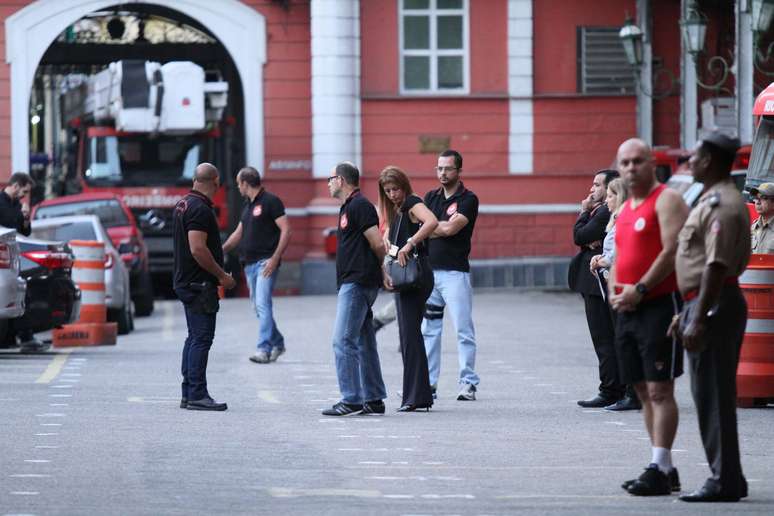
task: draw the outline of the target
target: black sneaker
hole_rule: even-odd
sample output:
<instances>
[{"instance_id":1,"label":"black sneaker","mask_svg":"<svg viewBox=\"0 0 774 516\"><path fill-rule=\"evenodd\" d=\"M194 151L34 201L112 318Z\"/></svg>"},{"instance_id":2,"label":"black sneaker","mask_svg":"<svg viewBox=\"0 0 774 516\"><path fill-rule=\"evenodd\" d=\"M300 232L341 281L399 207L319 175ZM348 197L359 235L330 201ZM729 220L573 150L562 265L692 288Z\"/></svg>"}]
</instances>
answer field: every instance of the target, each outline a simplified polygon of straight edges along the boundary
<instances>
[{"instance_id":1,"label":"black sneaker","mask_svg":"<svg viewBox=\"0 0 774 516\"><path fill-rule=\"evenodd\" d=\"M322 415L331 416L349 416L359 414L363 412L363 405L353 405L347 404L343 402L339 402L329 409L322 410Z\"/></svg>"},{"instance_id":2,"label":"black sneaker","mask_svg":"<svg viewBox=\"0 0 774 516\"><path fill-rule=\"evenodd\" d=\"M667 475L660 470L656 464L651 463L634 483L630 485L627 491L631 494L637 496L659 496L672 494L672 487L670 481Z\"/></svg>"},{"instance_id":3,"label":"black sneaker","mask_svg":"<svg viewBox=\"0 0 774 516\"><path fill-rule=\"evenodd\" d=\"M385 415L385 403L381 400L367 401L363 406L362 415Z\"/></svg>"},{"instance_id":4,"label":"black sneaker","mask_svg":"<svg viewBox=\"0 0 774 516\"><path fill-rule=\"evenodd\" d=\"M433 400L437 400L437 385L431 385L431 391Z\"/></svg>"},{"instance_id":5,"label":"black sneaker","mask_svg":"<svg viewBox=\"0 0 774 516\"><path fill-rule=\"evenodd\" d=\"M681 491L681 485L677 468L672 468L667 475L670 483L672 492L677 492ZM629 487L635 483L638 479L631 479L623 482L621 486L623 489L628 491Z\"/></svg>"}]
</instances>

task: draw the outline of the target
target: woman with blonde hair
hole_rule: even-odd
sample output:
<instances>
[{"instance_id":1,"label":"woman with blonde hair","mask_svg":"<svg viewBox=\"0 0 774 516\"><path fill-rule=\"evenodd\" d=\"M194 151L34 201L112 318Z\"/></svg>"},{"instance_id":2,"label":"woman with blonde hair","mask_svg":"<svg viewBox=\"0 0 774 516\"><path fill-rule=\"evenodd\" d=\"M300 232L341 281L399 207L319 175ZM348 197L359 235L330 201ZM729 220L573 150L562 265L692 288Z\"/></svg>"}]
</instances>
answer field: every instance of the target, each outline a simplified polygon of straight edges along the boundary
<instances>
[{"instance_id":1,"label":"woman with blonde hair","mask_svg":"<svg viewBox=\"0 0 774 516\"><path fill-rule=\"evenodd\" d=\"M432 393L430 385L427 360L421 326L425 304L434 286L433 274L429 262L426 241L438 225L436 217L413 192L408 176L397 166L388 166L381 173L379 179L379 215L385 225L385 237L390 256L397 260L401 267L405 267L408 260L416 253L421 272L421 280L418 288L395 292L402 358L404 366L402 406L397 411L410 412L420 409L429 410L433 403ZM385 288L392 290L391 279L385 279Z\"/></svg>"},{"instance_id":2,"label":"woman with blonde hair","mask_svg":"<svg viewBox=\"0 0 774 516\"><path fill-rule=\"evenodd\" d=\"M606 235L603 242L603 253L592 258L590 264L591 272L600 279L600 288L607 291L607 278L608 272L615 259L615 225L617 218L629 195L627 184L623 178L617 178L608 183L606 203L611 213L610 219L606 228ZM631 385L626 385L624 397L615 403L604 409L613 411L638 410L642 407ZM610 309L610 314L615 327L616 313Z\"/></svg>"}]
</instances>

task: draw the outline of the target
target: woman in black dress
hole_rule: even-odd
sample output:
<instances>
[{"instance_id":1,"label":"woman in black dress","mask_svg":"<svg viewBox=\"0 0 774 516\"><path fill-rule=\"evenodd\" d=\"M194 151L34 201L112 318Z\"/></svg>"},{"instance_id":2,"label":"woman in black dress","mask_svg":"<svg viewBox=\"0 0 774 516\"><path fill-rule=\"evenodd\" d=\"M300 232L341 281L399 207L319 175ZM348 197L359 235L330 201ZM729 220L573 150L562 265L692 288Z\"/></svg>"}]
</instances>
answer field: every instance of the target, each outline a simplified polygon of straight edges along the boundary
<instances>
[{"instance_id":1,"label":"woman in black dress","mask_svg":"<svg viewBox=\"0 0 774 516\"><path fill-rule=\"evenodd\" d=\"M402 357L404 366L402 406L397 411L406 412L431 408L433 401L429 380L427 360L421 326L426 301L433 289L434 281L428 258L427 240L438 225L436 217L413 192L407 175L398 167L389 166L381 172L379 180L379 212L386 229L384 234L388 251L391 247L401 266L405 266L409 256L416 252L421 266L421 283L419 288L395 293ZM391 289L391 283L387 280L384 287Z\"/></svg>"}]
</instances>

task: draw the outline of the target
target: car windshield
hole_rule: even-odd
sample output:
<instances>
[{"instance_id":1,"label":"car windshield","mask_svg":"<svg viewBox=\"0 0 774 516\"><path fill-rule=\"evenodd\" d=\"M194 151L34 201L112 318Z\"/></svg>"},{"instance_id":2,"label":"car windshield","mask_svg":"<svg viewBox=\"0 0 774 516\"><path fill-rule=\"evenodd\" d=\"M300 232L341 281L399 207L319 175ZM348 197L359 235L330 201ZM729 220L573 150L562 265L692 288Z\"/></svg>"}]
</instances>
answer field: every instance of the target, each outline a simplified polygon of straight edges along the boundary
<instances>
[{"instance_id":1,"label":"car windshield","mask_svg":"<svg viewBox=\"0 0 774 516\"><path fill-rule=\"evenodd\" d=\"M774 181L774 117L762 117L754 138L752 148L747 176L747 186L750 187L756 186L764 182Z\"/></svg>"},{"instance_id":2,"label":"car windshield","mask_svg":"<svg viewBox=\"0 0 774 516\"><path fill-rule=\"evenodd\" d=\"M55 225L49 225L42 227L33 227L31 233L31 237L45 240L49 240L69 242L71 240L98 240L92 222L84 221L86 222L74 222Z\"/></svg>"},{"instance_id":3,"label":"car windshield","mask_svg":"<svg viewBox=\"0 0 774 516\"><path fill-rule=\"evenodd\" d=\"M181 136L164 135L153 138L145 135L93 136L86 141L86 168L83 179L92 186L108 185L113 186L170 186L187 184L191 182L196 165L203 161L213 161L208 152L207 138L189 135Z\"/></svg>"},{"instance_id":4,"label":"car windshield","mask_svg":"<svg viewBox=\"0 0 774 516\"><path fill-rule=\"evenodd\" d=\"M72 215L96 215L100 220L105 228L109 228L119 226L126 226L130 224L128 219L118 200L113 199L97 200L60 204L39 206L35 212L35 219L44 219L48 218Z\"/></svg>"}]
</instances>

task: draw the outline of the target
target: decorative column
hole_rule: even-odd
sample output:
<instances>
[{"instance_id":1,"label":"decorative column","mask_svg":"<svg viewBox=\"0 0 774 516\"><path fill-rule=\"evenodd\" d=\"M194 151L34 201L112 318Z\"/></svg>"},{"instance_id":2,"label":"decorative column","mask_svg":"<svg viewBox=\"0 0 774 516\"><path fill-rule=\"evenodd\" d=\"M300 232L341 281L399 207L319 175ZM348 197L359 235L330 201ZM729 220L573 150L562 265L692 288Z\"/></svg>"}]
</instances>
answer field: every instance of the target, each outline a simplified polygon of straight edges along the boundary
<instances>
[{"instance_id":1,"label":"decorative column","mask_svg":"<svg viewBox=\"0 0 774 516\"><path fill-rule=\"evenodd\" d=\"M360 83L360 57L359 0L312 0L311 5L312 104L312 156L314 177L327 177L332 167L340 161L349 160L360 166L361 158Z\"/></svg>"},{"instance_id":2,"label":"decorative column","mask_svg":"<svg viewBox=\"0 0 774 516\"><path fill-rule=\"evenodd\" d=\"M735 96L737 120L738 137L743 144L751 143L753 138L753 119L752 112L754 100L754 89L753 85L754 67L753 33L751 26L751 13L742 5L752 3L736 0L736 43L735 74L736 92Z\"/></svg>"},{"instance_id":3,"label":"decorative column","mask_svg":"<svg viewBox=\"0 0 774 516\"><path fill-rule=\"evenodd\" d=\"M514 174L531 174L533 170L533 138L534 132L533 99L533 21L532 0L508 0L508 43L509 111L509 173Z\"/></svg>"},{"instance_id":4,"label":"decorative column","mask_svg":"<svg viewBox=\"0 0 774 516\"><path fill-rule=\"evenodd\" d=\"M652 28L650 10L650 0L637 0L636 6L637 12L637 21L643 33L642 46L642 63L639 73L640 82L652 95L654 90L652 66ZM653 145L653 101L651 96L645 94L642 87L637 88L637 127L639 137L650 145Z\"/></svg>"}]
</instances>

